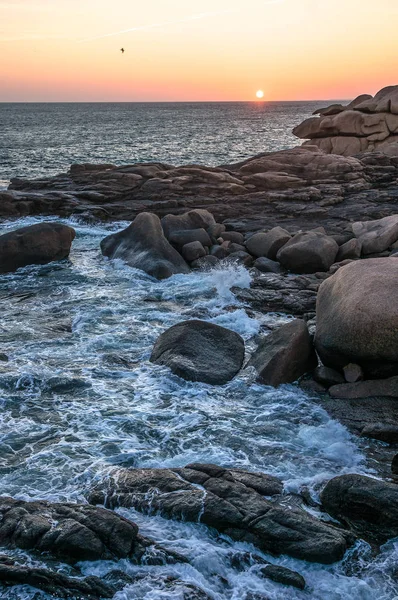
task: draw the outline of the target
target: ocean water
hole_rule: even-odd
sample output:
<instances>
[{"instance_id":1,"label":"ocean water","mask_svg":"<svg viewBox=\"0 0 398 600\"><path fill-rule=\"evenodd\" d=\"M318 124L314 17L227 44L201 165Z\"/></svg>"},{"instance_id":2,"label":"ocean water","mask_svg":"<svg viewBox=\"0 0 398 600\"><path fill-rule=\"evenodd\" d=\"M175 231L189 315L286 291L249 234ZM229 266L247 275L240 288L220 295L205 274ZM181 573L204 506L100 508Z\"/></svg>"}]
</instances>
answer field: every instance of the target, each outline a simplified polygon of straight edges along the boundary
<instances>
[{"instance_id":1,"label":"ocean water","mask_svg":"<svg viewBox=\"0 0 398 600\"><path fill-rule=\"evenodd\" d=\"M66 171L72 163L81 162L125 164L141 161L161 161L171 164L195 163L217 165L242 160L258 153L285 149L299 144L299 140L292 135L292 128L311 115L323 102L231 102L227 103L64 103L0 103L0 185L13 177L40 177Z\"/></svg>"},{"instance_id":2,"label":"ocean water","mask_svg":"<svg viewBox=\"0 0 398 600\"><path fill-rule=\"evenodd\" d=\"M316 499L323 483L336 474L353 472L373 474L365 456L365 445L379 444L356 438L324 411L318 401L292 384L276 389L258 384L252 371L244 371L224 387L182 381L167 369L148 362L155 339L167 328L183 319L200 318L231 328L244 337L249 355L262 328L284 322L289 318L279 314L249 316L231 292L232 286L249 287L251 275L242 267L226 267L209 272L178 275L161 282L118 261L105 260L99 252L101 238L127 224L123 223L89 226L72 219L66 221L78 231L69 260L42 266L30 266L0 278L2 317L0 328L0 349L9 356L9 362L0 362L0 494L25 499L83 502L92 482L116 465L127 467L174 467L197 461L263 471L283 478L286 493L295 493L305 486ZM206 591L213 600L246 600L251 593L261 593L270 600L392 600L398 598L398 586L393 577L398 561L398 541L391 540L374 559L366 543L360 541L339 564L324 566L285 557L263 557L301 572L308 582L305 592L260 579L254 567L238 573L227 560L231 551L248 550L263 554L248 544L237 543L200 524L181 523L120 508L120 513L138 523L143 534L188 557L191 564L137 567L120 560L116 566L127 573L147 576L117 593L114 600L181 600L181 594L166 588L164 577L171 574ZM3 600L49 600L50 596L23 585L0 591ZM106 575L116 564L102 561L82 564L84 574ZM0 234L38 221L33 217L0 224ZM61 393L54 390L53 378L61 378L71 388Z\"/></svg>"}]
</instances>

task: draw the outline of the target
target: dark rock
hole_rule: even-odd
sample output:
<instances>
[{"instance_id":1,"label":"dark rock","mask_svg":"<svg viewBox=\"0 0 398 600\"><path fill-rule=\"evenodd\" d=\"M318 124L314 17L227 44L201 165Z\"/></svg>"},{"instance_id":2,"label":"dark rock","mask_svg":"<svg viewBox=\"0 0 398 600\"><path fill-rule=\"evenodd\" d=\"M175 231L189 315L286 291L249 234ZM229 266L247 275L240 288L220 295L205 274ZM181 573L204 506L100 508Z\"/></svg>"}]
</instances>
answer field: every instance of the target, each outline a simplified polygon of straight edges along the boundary
<instances>
[{"instance_id":1,"label":"dark rock","mask_svg":"<svg viewBox=\"0 0 398 600\"><path fill-rule=\"evenodd\" d=\"M364 374L362 368L358 365L351 363L350 363L344 367L343 370L345 381L349 383L355 383L364 379Z\"/></svg>"},{"instance_id":2,"label":"dark rock","mask_svg":"<svg viewBox=\"0 0 398 600\"><path fill-rule=\"evenodd\" d=\"M318 366L314 371L313 375L315 380L316 381L328 387L335 385L346 383L344 377L337 371L328 367L322 366Z\"/></svg>"},{"instance_id":3,"label":"dark rock","mask_svg":"<svg viewBox=\"0 0 398 600\"><path fill-rule=\"evenodd\" d=\"M398 444L398 426L384 423L374 423L366 426L362 429L361 436L365 437L379 440L389 444Z\"/></svg>"},{"instance_id":4,"label":"dark rock","mask_svg":"<svg viewBox=\"0 0 398 600\"><path fill-rule=\"evenodd\" d=\"M211 240L208 234L202 227L201 229L197 229L178 231L174 231L170 233L169 237L169 241L180 249L186 244L193 242L200 242L204 246L210 247L212 244Z\"/></svg>"},{"instance_id":5,"label":"dark rock","mask_svg":"<svg viewBox=\"0 0 398 600\"><path fill-rule=\"evenodd\" d=\"M336 262L341 262L347 259L359 259L361 256L362 244L358 239L354 238L348 241L340 246L336 258Z\"/></svg>"},{"instance_id":6,"label":"dark rock","mask_svg":"<svg viewBox=\"0 0 398 600\"><path fill-rule=\"evenodd\" d=\"M244 237L241 233L234 231L224 231L221 235L224 241L229 241L236 244L243 245L244 241Z\"/></svg>"},{"instance_id":7,"label":"dark rock","mask_svg":"<svg viewBox=\"0 0 398 600\"><path fill-rule=\"evenodd\" d=\"M234 252L228 255L226 259L224 259L225 262L236 263L241 264L249 268L253 265L253 257L248 253L244 251L237 251L239 252Z\"/></svg>"},{"instance_id":8,"label":"dark rock","mask_svg":"<svg viewBox=\"0 0 398 600\"><path fill-rule=\"evenodd\" d=\"M220 223L216 223L207 228L207 232L210 237L212 240L216 240L220 237L221 237L226 228L225 225L219 224Z\"/></svg>"},{"instance_id":9,"label":"dark rock","mask_svg":"<svg viewBox=\"0 0 398 600\"><path fill-rule=\"evenodd\" d=\"M349 526L356 532L364 537L365 539L382 543L398 535L398 488L396 484L386 482L361 475L351 474L336 477L329 481L321 493L321 499L324 509L335 518Z\"/></svg>"},{"instance_id":10,"label":"dark rock","mask_svg":"<svg viewBox=\"0 0 398 600\"><path fill-rule=\"evenodd\" d=\"M63 394L72 393L78 390L87 389L91 388L91 383L82 379L76 378L56 377L52 377L46 381L45 386L44 385L46 391L50 391L54 393L59 393Z\"/></svg>"},{"instance_id":11,"label":"dark rock","mask_svg":"<svg viewBox=\"0 0 398 600\"><path fill-rule=\"evenodd\" d=\"M248 363L248 367L254 367L259 375L259 379L266 385L277 386L284 383L290 383L296 380L307 372L313 370L317 365L317 360L306 323L301 320L294 320L284 325L271 333L262 340Z\"/></svg>"},{"instance_id":12,"label":"dark rock","mask_svg":"<svg viewBox=\"0 0 398 600\"><path fill-rule=\"evenodd\" d=\"M214 385L223 385L232 379L239 371L243 364L245 348L243 339L236 333L220 326L203 321L193 320L177 324L165 331L158 339L152 351L151 362L167 366L177 375L187 380L194 381L200 381Z\"/></svg>"},{"instance_id":13,"label":"dark rock","mask_svg":"<svg viewBox=\"0 0 398 600\"><path fill-rule=\"evenodd\" d=\"M284 229L280 227L276 227L265 233L261 232L253 235L246 242L246 247L250 253L257 257L265 257L275 261L278 251L291 239L291 235Z\"/></svg>"},{"instance_id":14,"label":"dark rock","mask_svg":"<svg viewBox=\"0 0 398 600\"><path fill-rule=\"evenodd\" d=\"M9 360L8 356L4 353L0 353L0 361L4 362L8 362Z\"/></svg>"},{"instance_id":15,"label":"dark rock","mask_svg":"<svg viewBox=\"0 0 398 600\"><path fill-rule=\"evenodd\" d=\"M240 244L239 244L232 242L231 242L228 247L228 253L230 254L238 252L245 252L247 255L246 247Z\"/></svg>"},{"instance_id":16,"label":"dark rock","mask_svg":"<svg viewBox=\"0 0 398 600\"><path fill-rule=\"evenodd\" d=\"M368 398L376 396L385 397L398 398L398 376L395 376L388 379L380 380L370 380L353 383L349 383L332 386L329 390L330 396L337 398L347 398L351 399L360 398Z\"/></svg>"},{"instance_id":17,"label":"dark rock","mask_svg":"<svg viewBox=\"0 0 398 600\"><path fill-rule=\"evenodd\" d=\"M295 273L314 273L318 271L328 271L331 266L335 261L339 249L337 243L331 238L319 232L307 232L297 234L286 243L278 252L276 258L284 268Z\"/></svg>"},{"instance_id":18,"label":"dark rock","mask_svg":"<svg viewBox=\"0 0 398 600\"><path fill-rule=\"evenodd\" d=\"M398 475L398 454L396 454L393 458L391 466L391 470L394 475Z\"/></svg>"},{"instance_id":19,"label":"dark rock","mask_svg":"<svg viewBox=\"0 0 398 600\"><path fill-rule=\"evenodd\" d=\"M289 569L285 567L271 564L269 564L259 569L262 576L275 582L280 583L286 585L295 587L301 590L304 590L306 585L305 580L298 572Z\"/></svg>"},{"instance_id":20,"label":"dark rock","mask_svg":"<svg viewBox=\"0 0 398 600\"><path fill-rule=\"evenodd\" d=\"M355 261L338 270L335 274L321 284L317 300L317 326L315 338L315 346L324 365L339 369L352 362L361 366L367 377L385 377L398 374L398 306L395 300L398 294L398 261L389 258Z\"/></svg>"},{"instance_id":21,"label":"dark rock","mask_svg":"<svg viewBox=\"0 0 398 600\"><path fill-rule=\"evenodd\" d=\"M197 269L205 271L211 270L213 268L219 263L219 259L216 256L212 255L208 255L200 258L196 260L191 263L191 268L193 269Z\"/></svg>"},{"instance_id":22,"label":"dark rock","mask_svg":"<svg viewBox=\"0 0 398 600\"><path fill-rule=\"evenodd\" d=\"M119 506L133 507L142 511L160 512L164 517L206 524L239 541L253 543L262 550L276 555L285 554L302 559L327 564L341 559L346 549L353 541L353 537L346 532L319 521L298 507L267 500L264 496L282 489L274 478L261 474L251 474L235 470L229 470L213 465L189 465L182 469L146 469L116 470L105 480L97 484L90 494L89 501L94 504L103 503L112 508Z\"/></svg>"},{"instance_id":23,"label":"dark rock","mask_svg":"<svg viewBox=\"0 0 398 600\"><path fill-rule=\"evenodd\" d=\"M173 248L164 236L160 220L156 215L149 213L141 213L135 219L131 225L125 229L102 240L101 245L102 254L113 259L121 259L131 266L142 270L159 279L164 279L178 273L189 273L189 267L178 252Z\"/></svg>"},{"instance_id":24,"label":"dark rock","mask_svg":"<svg viewBox=\"0 0 398 600\"><path fill-rule=\"evenodd\" d=\"M228 249L224 247L221 245L213 245L210 250L210 254L220 260L225 259L228 255Z\"/></svg>"},{"instance_id":25,"label":"dark rock","mask_svg":"<svg viewBox=\"0 0 398 600\"><path fill-rule=\"evenodd\" d=\"M206 252L202 244L198 241L194 241L186 244L182 247L182 252L181 250L182 255L187 262L191 262L200 258L206 256Z\"/></svg>"},{"instance_id":26,"label":"dark rock","mask_svg":"<svg viewBox=\"0 0 398 600\"><path fill-rule=\"evenodd\" d=\"M279 263L268 258L264 257L259 257L261 258L257 258L253 265L256 268L263 273L274 273L281 274L285 271L281 267Z\"/></svg>"},{"instance_id":27,"label":"dark rock","mask_svg":"<svg viewBox=\"0 0 398 600\"><path fill-rule=\"evenodd\" d=\"M72 242L75 237L75 230L71 227L58 223L45 222L38 224L21 228L0 236L0 273L5 273L14 271L21 267L34 264L44 264L63 259L69 256Z\"/></svg>"},{"instance_id":28,"label":"dark rock","mask_svg":"<svg viewBox=\"0 0 398 600\"><path fill-rule=\"evenodd\" d=\"M182 215L177 215L169 214L162 218L161 223L166 238L168 239L173 232L180 231L203 229L207 230L210 227L217 225L212 214L206 210L200 209L194 209Z\"/></svg>"}]
</instances>

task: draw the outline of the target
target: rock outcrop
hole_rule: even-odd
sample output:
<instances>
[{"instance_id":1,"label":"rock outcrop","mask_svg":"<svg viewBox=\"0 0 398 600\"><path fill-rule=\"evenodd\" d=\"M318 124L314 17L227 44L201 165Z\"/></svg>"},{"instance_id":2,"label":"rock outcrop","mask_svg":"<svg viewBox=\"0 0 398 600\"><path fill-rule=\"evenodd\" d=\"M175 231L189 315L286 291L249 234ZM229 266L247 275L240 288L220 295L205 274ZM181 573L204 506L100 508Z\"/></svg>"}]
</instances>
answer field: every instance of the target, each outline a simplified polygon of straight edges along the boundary
<instances>
[{"instance_id":1,"label":"rock outcrop","mask_svg":"<svg viewBox=\"0 0 398 600\"><path fill-rule=\"evenodd\" d=\"M304 144L316 145L327 153L350 156L369 151L380 151L391 156L398 156L398 86L392 86L381 89L374 97L362 95L346 106L340 105L333 105L315 112L321 116L309 118L292 131L298 138L310 140Z\"/></svg>"},{"instance_id":2,"label":"rock outcrop","mask_svg":"<svg viewBox=\"0 0 398 600\"><path fill-rule=\"evenodd\" d=\"M328 564L340 560L353 539L348 533L319 521L300 508L287 506L264 498L281 492L281 484L275 478L259 473L251 473L234 469L224 469L215 465L191 464L184 468L172 469L117 469L93 489L88 500L94 504L104 503L111 508L122 506L135 508L142 511L160 512L164 517L203 523L240 541L253 543L263 550L277 555L284 554L306 560Z\"/></svg>"},{"instance_id":3,"label":"rock outcrop","mask_svg":"<svg viewBox=\"0 0 398 600\"><path fill-rule=\"evenodd\" d=\"M101 243L101 250L104 255L113 259L121 259L129 265L142 270L150 275L159 279L164 279L178 273L189 273L189 267L181 256L170 244L164 235L160 220L155 214L143 212L137 216L130 226L119 232L106 237Z\"/></svg>"},{"instance_id":4,"label":"rock outcrop","mask_svg":"<svg viewBox=\"0 0 398 600\"><path fill-rule=\"evenodd\" d=\"M262 340L247 365L254 367L259 375L259 380L266 385L277 386L281 384L294 382L300 377L317 366L318 362L306 323L301 320L295 320L284 325L271 333Z\"/></svg>"},{"instance_id":5,"label":"rock outcrop","mask_svg":"<svg viewBox=\"0 0 398 600\"><path fill-rule=\"evenodd\" d=\"M34 264L44 264L63 259L69 256L72 242L76 235L74 229L68 226L58 223L44 222L15 230L0 236L0 273L12 272L21 267Z\"/></svg>"},{"instance_id":6,"label":"rock outcrop","mask_svg":"<svg viewBox=\"0 0 398 600\"><path fill-rule=\"evenodd\" d=\"M360 365L368 377L386 377L398 375L398 307L396 301L398 290L398 260L393 257L355 261L341 268L332 276L324 281L319 288L317 303L317 326L315 338L315 346L322 361L326 366L342 368L351 362ZM351 384L360 387L365 384Z\"/></svg>"},{"instance_id":7,"label":"rock outcrop","mask_svg":"<svg viewBox=\"0 0 398 600\"><path fill-rule=\"evenodd\" d=\"M196 320L179 323L165 331L158 339L153 349L151 357L152 362L169 367L175 374L189 381L199 381L215 385L223 385L232 379L239 371L243 364L245 348L243 339L236 333L230 330L208 322Z\"/></svg>"}]
</instances>

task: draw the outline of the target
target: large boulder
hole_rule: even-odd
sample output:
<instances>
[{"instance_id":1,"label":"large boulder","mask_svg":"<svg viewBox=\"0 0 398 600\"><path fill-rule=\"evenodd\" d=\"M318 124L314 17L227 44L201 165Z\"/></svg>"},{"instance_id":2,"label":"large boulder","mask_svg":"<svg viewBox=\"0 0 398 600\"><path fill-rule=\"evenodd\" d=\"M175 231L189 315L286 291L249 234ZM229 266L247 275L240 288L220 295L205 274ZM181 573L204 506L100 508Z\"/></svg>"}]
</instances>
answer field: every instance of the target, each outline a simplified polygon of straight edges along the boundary
<instances>
[{"instance_id":1,"label":"large boulder","mask_svg":"<svg viewBox=\"0 0 398 600\"><path fill-rule=\"evenodd\" d=\"M164 235L160 220L155 214L143 212L139 214L127 228L117 233L109 235L101 241L101 248L102 254L112 259L121 259L129 265L141 270L158 279L165 279L177 273L189 273L189 267L180 254L173 248Z\"/></svg>"},{"instance_id":2,"label":"large boulder","mask_svg":"<svg viewBox=\"0 0 398 600\"><path fill-rule=\"evenodd\" d=\"M382 252L386 250L394 243L398 240L398 215L391 215L378 220L370 221L364 221L353 223L352 228L354 234L362 246L362 254L370 254Z\"/></svg>"},{"instance_id":3,"label":"large boulder","mask_svg":"<svg viewBox=\"0 0 398 600\"><path fill-rule=\"evenodd\" d=\"M291 236L286 230L280 227L276 227L265 233L261 232L252 235L246 242L246 247L250 253L256 257L265 257L275 261L278 252L281 248L283 246L290 240Z\"/></svg>"},{"instance_id":4,"label":"large boulder","mask_svg":"<svg viewBox=\"0 0 398 600\"><path fill-rule=\"evenodd\" d=\"M267 385L277 386L281 384L294 382L300 377L317 366L317 357L305 322L297 319L286 324L271 333L262 340L248 364L256 369L262 382Z\"/></svg>"},{"instance_id":5,"label":"large boulder","mask_svg":"<svg viewBox=\"0 0 398 600\"><path fill-rule=\"evenodd\" d=\"M181 215L176 215L168 214L162 218L161 223L164 233L168 240L173 232L190 230L205 229L205 230L216 225L216 221L211 213L204 209L195 209Z\"/></svg>"},{"instance_id":6,"label":"large boulder","mask_svg":"<svg viewBox=\"0 0 398 600\"><path fill-rule=\"evenodd\" d=\"M322 361L327 367L342 368L350 362L360 365L368 377L386 377L398 375L398 305L396 300L398 293L398 262L396 258L384 258L355 261L341 268L332 276L324 281L320 286L317 299L317 326L315 338L315 346Z\"/></svg>"},{"instance_id":7,"label":"large boulder","mask_svg":"<svg viewBox=\"0 0 398 600\"><path fill-rule=\"evenodd\" d=\"M179 323L165 331L158 339L153 349L150 360L155 363L167 366L177 375L189 381L199 381L215 385L223 385L232 379L239 371L243 364L245 350L244 341L237 333L214 324L198 320L193 320Z\"/></svg>"},{"instance_id":8,"label":"large boulder","mask_svg":"<svg viewBox=\"0 0 398 600\"><path fill-rule=\"evenodd\" d=\"M331 266L335 261L339 248L335 240L321 232L309 231L310 232L299 233L289 240L277 253L277 259L284 268L294 273L304 273L308 274L320 271L328 271Z\"/></svg>"},{"instance_id":9,"label":"large boulder","mask_svg":"<svg viewBox=\"0 0 398 600\"><path fill-rule=\"evenodd\" d=\"M150 510L168 518L205 524L239 541L254 544L262 550L276 555L285 554L301 559L328 564L341 559L345 551L353 541L353 536L347 532L320 521L301 508L280 500L280 494L282 489L281 482L263 473L252 473L236 469L225 469L216 465L204 464L191 464L184 468L166 469L116 469L104 480L97 483L88 499L93 504L105 503L109 508L130 507L146 512ZM273 496L271 501L266 496Z\"/></svg>"},{"instance_id":10,"label":"large boulder","mask_svg":"<svg viewBox=\"0 0 398 600\"><path fill-rule=\"evenodd\" d=\"M349 474L336 477L329 481L321 493L321 499L324 509L335 518L354 529L359 534L372 541L383 543L389 539L398 536L398 485L382 481L361 475L353 474Z\"/></svg>"},{"instance_id":11,"label":"large boulder","mask_svg":"<svg viewBox=\"0 0 398 600\"><path fill-rule=\"evenodd\" d=\"M21 267L33 264L44 264L66 258L70 252L72 242L76 235L74 229L60 223L44 222L38 224L22 228L16 230L0 236L0 273L12 272Z\"/></svg>"}]
</instances>

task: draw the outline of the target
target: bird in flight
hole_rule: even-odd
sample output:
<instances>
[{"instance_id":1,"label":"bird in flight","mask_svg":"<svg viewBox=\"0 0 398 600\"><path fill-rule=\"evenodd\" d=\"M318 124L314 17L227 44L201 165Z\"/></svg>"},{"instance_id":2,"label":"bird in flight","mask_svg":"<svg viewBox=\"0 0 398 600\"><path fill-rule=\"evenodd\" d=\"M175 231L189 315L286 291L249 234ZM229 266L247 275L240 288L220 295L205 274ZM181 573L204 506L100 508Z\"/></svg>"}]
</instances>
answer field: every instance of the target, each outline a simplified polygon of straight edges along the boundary
<instances>
[{"instance_id":1,"label":"bird in flight","mask_svg":"<svg viewBox=\"0 0 398 600\"><path fill-rule=\"evenodd\" d=\"M123 52L121 53L124 54L125 50L124 48L120 48L122 49L119 51Z\"/></svg>"}]
</instances>

